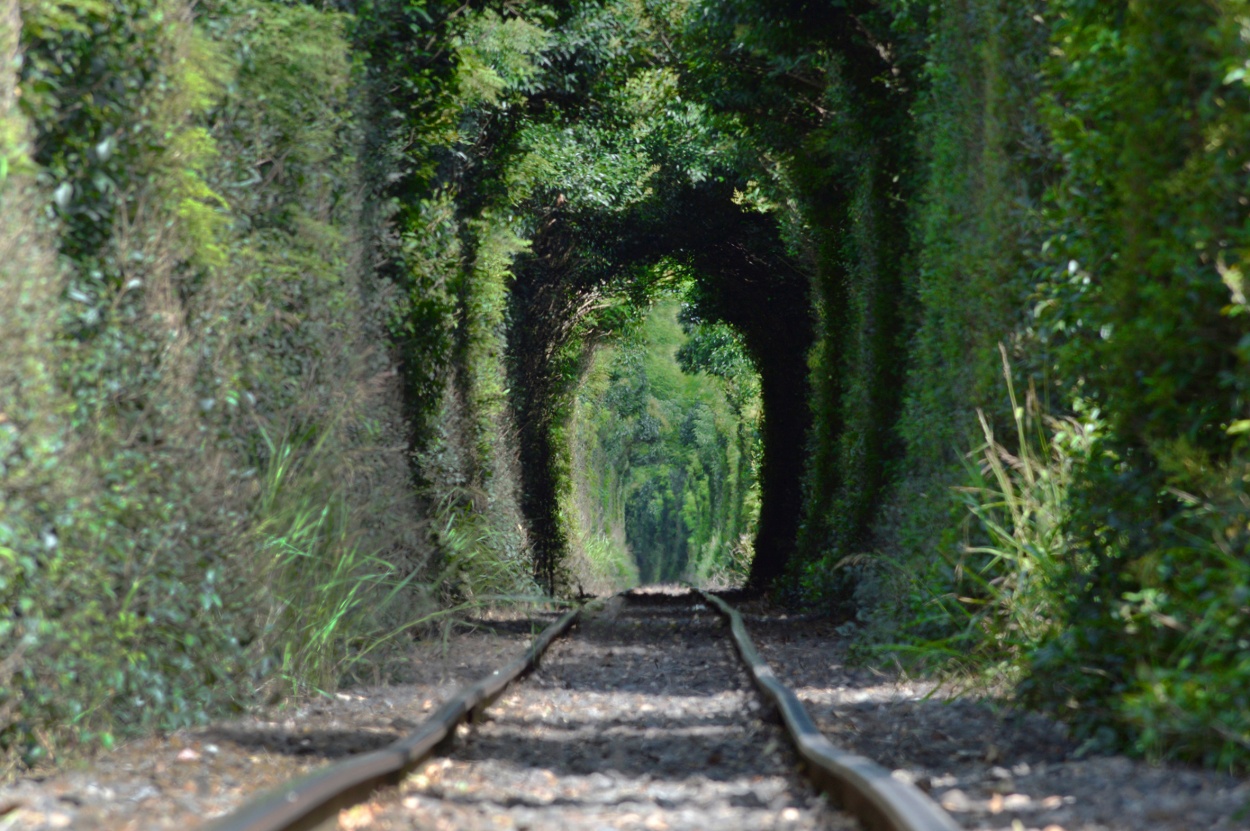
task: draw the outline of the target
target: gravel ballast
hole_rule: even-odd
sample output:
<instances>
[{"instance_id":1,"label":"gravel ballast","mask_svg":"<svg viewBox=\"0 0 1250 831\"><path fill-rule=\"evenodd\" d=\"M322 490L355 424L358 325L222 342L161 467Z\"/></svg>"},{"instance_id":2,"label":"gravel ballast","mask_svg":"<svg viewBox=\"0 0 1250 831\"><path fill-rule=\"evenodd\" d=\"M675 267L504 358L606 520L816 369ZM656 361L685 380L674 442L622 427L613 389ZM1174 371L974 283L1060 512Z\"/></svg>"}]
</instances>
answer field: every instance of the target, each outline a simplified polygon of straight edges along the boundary
<instances>
[{"instance_id":1,"label":"gravel ballast","mask_svg":"<svg viewBox=\"0 0 1250 831\"><path fill-rule=\"evenodd\" d=\"M1122 756L1084 755L1060 722L981 695L954 693L931 682L910 680L896 672L847 665L847 643L832 622L796 620L753 603L747 625L758 648L783 682L794 689L823 732L834 744L869 757L930 793L962 826L972 831L1250 831L1250 781L1182 764L1154 764Z\"/></svg>"},{"instance_id":2,"label":"gravel ballast","mask_svg":"<svg viewBox=\"0 0 1250 831\"><path fill-rule=\"evenodd\" d=\"M490 829L647 829L651 831L752 831L756 829L855 829L858 825L832 808L801 775L781 728L761 717L765 714L733 651L720 618L704 606L692 616L690 597L678 602L654 595L630 601L615 600L582 623L572 637L555 643L537 673L511 690L488 711L484 721L464 731L447 757L432 761L402 784L397 793L356 809L378 831L419 828L483 831Z\"/></svg>"}]
</instances>

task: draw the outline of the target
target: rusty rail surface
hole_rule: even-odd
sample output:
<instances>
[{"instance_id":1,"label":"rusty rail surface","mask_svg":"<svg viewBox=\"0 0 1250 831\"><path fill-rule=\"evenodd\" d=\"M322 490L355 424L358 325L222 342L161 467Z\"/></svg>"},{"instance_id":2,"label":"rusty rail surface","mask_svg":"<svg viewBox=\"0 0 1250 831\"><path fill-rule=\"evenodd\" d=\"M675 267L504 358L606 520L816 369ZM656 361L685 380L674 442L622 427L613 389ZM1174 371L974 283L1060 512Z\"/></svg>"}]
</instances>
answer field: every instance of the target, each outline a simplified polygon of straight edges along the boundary
<instances>
[{"instance_id":1,"label":"rusty rail surface","mask_svg":"<svg viewBox=\"0 0 1250 831\"><path fill-rule=\"evenodd\" d=\"M510 683L533 668L551 643L571 627L581 612L580 608L569 611L537 636L529 648L507 665L460 691L437 710L415 731L383 749L355 756L308 774L246 803L234 812L205 824L205 831L306 831L322 824L340 809L362 801L380 787L398 782L402 776L434 752L439 745L454 735L455 728L461 721L477 715L498 697Z\"/></svg>"},{"instance_id":2,"label":"rusty rail surface","mask_svg":"<svg viewBox=\"0 0 1250 831\"><path fill-rule=\"evenodd\" d=\"M541 633L527 650L503 668L458 692L408 736L380 750L359 755L308 774L243 805L237 811L206 824L206 831L310 831L331 820L337 811L366 799L379 788L396 782L450 739L459 723L480 713L513 681L533 668L551 643L570 628L582 612L580 608L567 613ZM751 642L741 615L720 597L696 589L690 596L701 598L727 620L735 647L761 694L776 707L787 731L815 784L871 831L959 831L953 819L920 789L893 777L888 770L863 757L837 748L821 734L795 694L780 682Z\"/></svg>"},{"instance_id":3,"label":"rusty rail surface","mask_svg":"<svg viewBox=\"0 0 1250 831\"><path fill-rule=\"evenodd\" d=\"M874 831L959 831L959 827L949 815L929 797L915 786L893 777L889 771L864 757L839 749L821 734L795 693L779 681L768 663L760 656L748 634L740 614L722 599L706 592L697 592L728 621L736 648L761 693L776 707L799 754L806 764L810 777L842 807Z\"/></svg>"}]
</instances>

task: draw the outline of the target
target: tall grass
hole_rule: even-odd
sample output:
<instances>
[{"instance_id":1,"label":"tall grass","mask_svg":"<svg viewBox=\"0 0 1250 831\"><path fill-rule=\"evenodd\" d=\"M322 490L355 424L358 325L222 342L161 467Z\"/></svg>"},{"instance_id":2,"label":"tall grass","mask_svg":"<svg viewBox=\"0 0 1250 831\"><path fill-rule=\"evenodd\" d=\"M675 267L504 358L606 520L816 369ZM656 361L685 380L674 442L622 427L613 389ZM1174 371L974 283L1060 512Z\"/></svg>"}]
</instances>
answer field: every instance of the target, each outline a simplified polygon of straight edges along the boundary
<instances>
[{"instance_id":1,"label":"tall grass","mask_svg":"<svg viewBox=\"0 0 1250 831\"><path fill-rule=\"evenodd\" d=\"M685 580L698 587L717 591L741 588L746 584L749 575L751 562L755 557L753 536L749 533L742 533L732 544L722 546L715 538L702 556L696 558L689 568ZM728 554L721 554L723 548Z\"/></svg>"},{"instance_id":2,"label":"tall grass","mask_svg":"<svg viewBox=\"0 0 1250 831\"><path fill-rule=\"evenodd\" d=\"M432 576L429 588L441 595L442 600L460 608L510 602L527 602L545 599L533 578L529 561L522 548L510 538L510 530L491 522L488 512L474 502L467 488L450 488L437 501L434 513L436 528L434 539L440 553L439 563Z\"/></svg>"},{"instance_id":3,"label":"tall grass","mask_svg":"<svg viewBox=\"0 0 1250 831\"><path fill-rule=\"evenodd\" d=\"M500 537L481 511L458 490L449 491L434 505L432 538L440 555L403 574L398 566L366 547L342 483L350 478L335 474L323 443L303 448L290 438L273 439L264 433L269 456L256 515L264 518L256 530L265 617L260 626L261 672L294 693L332 689L346 675L385 646L399 646L399 635L471 609L500 604L545 601L533 582L527 561Z\"/></svg>"},{"instance_id":4,"label":"tall grass","mask_svg":"<svg viewBox=\"0 0 1250 831\"><path fill-rule=\"evenodd\" d=\"M1098 746L1113 734L1148 757L1179 756L1234 771L1246 769L1250 759L1250 641L1246 634L1250 613L1250 538L1245 519L1250 512L1249 464L1240 456L1226 462L1212 460L1180 439L1156 450L1171 481L1170 495L1182 505L1166 533L1158 531L1156 549L1140 559L1134 582L1120 582L1112 602L1091 611L1090 588L1080 584L1095 572L1095 553L1080 539L1075 488L1094 463L1105 464L1100 413L1077 410L1078 418L1044 418L1031 389L1023 404L1018 400L1004 353L1003 363L1012 415L1012 447L998 440L989 418L978 412L983 441L967 458L965 484L955 490L967 518L964 541L945 561L946 574L932 572L909 587L918 596L932 583L946 585L947 591L928 595L911 644L899 649L970 683L1001 688L1022 681L1021 695L1076 722L1076 731Z\"/></svg>"},{"instance_id":5,"label":"tall grass","mask_svg":"<svg viewBox=\"0 0 1250 831\"><path fill-rule=\"evenodd\" d=\"M573 540L574 555L580 554L585 563L575 562L574 567L578 582L582 590L591 594L610 594L638 585L640 579L637 565L623 539L623 529L617 529L618 533L611 534L600 532L580 534Z\"/></svg>"},{"instance_id":6,"label":"tall grass","mask_svg":"<svg viewBox=\"0 0 1250 831\"><path fill-rule=\"evenodd\" d=\"M361 548L341 485L317 467L327 462L323 441L303 450L289 438L272 439L262 431L270 457L263 478L257 514L262 519L256 530L264 608L267 612L261 630L262 673L279 678L293 690L332 688L344 672L353 654L381 635L378 624L387 608L410 578L396 580L396 566Z\"/></svg>"},{"instance_id":7,"label":"tall grass","mask_svg":"<svg viewBox=\"0 0 1250 831\"><path fill-rule=\"evenodd\" d=\"M920 641L913 651L991 683L1019 681L1032 651L1059 632L1070 593L1065 588L1067 578L1083 564L1070 562L1074 552L1065 533L1069 491L1077 465L1087 456L1098 424L1096 411L1083 421L1076 418L1055 419L1043 415L1032 387L1022 405L1017 395L1005 349L1000 346L1012 418L1014 449L999 441L989 418L978 408L979 424L984 441L965 458L966 483L954 490L966 513L964 540L947 558L950 591L933 598L924 624L948 634Z\"/></svg>"}]
</instances>

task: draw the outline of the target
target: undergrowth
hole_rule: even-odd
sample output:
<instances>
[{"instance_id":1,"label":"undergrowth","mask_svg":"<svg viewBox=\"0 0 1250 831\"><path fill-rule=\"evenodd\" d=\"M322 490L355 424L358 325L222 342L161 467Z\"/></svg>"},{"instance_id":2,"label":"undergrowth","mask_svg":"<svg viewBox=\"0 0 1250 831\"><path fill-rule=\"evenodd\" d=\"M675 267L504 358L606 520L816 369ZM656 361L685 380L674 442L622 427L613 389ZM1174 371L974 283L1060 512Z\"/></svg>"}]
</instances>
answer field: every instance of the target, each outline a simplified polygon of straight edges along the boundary
<instances>
[{"instance_id":1,"label":"undergrowth","mask_svg":"<svg viewBox=\"0 0 1250 831\"><path fill-rule=\"evenodd\" d=\"M368 543L351 517L352 507L343 480L328 474L334 460L322 444L300 449L287 437L272 440L264 433L270 460L263 474L257 508L258 523L252 531L256 541L257 574L255 607L265 611L252 652L258 657L257 677L280 679L291 694L330 690L362 659L390 636L386 623L395 616L397 601L403 601L405 619L431 612L414 602L417 587L411 585L419 570L402 575L398 565L365 548Z\"/></svg>"},{"instance_id":2,"label":"undergrowth","mask_svg":"<svg viewBox=\"0 0 1250 831\"><path fill-rule=\"evenodd\" d=\"M998 440L986 413L977 411L984 442L965 457L965 483L954 490L955 499L965 512L962 541L948 549L939 569L931 570L911 591L920 602L912 628L919 638L902 650L954 673L996 686L1021 680L1034 650L1061 631L1066 605L1071 599L1065 580L1085 567L1072 560L1074 549L1067 533L1068 493L1076 467L1088 459L1099 425L1096 411L1083 418L1054 419L1043 416L1037 395L1031 387L1023 403L1018 399L1005 347L1001 353L1014 430L1010 446Z\"/></svg>"},{"instance_id":3,"label":"undergrowth","mask_svg":"<svg viewBox=\"0 0 1250 831\"><path fill-rule=\"evenodd\" d=\"M473 493L451 488L441 496L433 512L434 536L440 555L433 572L433 583L446 601L459 606L511 602L530 602L541 598L542 594L534 580L529 559L513 537L517 529L501 528L490 520L489 513L474 504Z\"/></svg>"}]
</instances>

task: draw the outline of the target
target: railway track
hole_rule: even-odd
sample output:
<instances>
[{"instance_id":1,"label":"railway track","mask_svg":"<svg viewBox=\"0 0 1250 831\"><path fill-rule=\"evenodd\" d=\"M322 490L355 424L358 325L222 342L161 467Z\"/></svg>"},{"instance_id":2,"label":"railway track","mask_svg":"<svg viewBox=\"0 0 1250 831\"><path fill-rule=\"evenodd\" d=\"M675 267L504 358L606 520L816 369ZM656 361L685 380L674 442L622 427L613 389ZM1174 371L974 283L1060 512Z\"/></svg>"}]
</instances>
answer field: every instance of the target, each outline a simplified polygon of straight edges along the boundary
<instances>
[{"instance_id":1,"label":"railway track","mask_svg":"<svg viewBox=\"0 0 1250 831\"><path fill-rule=\"evenodd\" d=\"M205 826L211 831L290 831L315 828L374 829L616 828L669 829L825 828L882 831L952 831L959 826L923 793L867 759L836 749L819 733L799 702L757 654L741 617L718 597L691 592L682 595L629 593L569 612L541 633L524 653L449 699L416 730L384 749L352 757L277 788Z\"/></svg>"}]
</instances>

